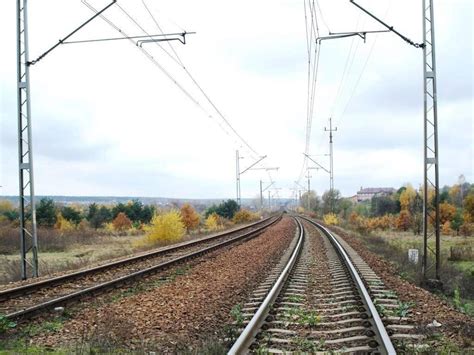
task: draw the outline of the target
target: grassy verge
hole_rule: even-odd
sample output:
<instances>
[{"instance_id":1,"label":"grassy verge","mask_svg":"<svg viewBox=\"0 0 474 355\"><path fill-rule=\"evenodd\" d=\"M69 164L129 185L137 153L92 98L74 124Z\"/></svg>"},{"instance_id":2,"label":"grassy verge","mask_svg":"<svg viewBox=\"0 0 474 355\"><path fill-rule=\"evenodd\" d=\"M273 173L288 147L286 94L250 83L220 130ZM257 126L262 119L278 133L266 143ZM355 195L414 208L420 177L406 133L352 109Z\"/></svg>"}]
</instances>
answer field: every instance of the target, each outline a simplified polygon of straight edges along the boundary
<instances>
[{"instance_id":1,"label":"grassy verge","mask_svg":"<svg viewBox=\"0 0 474 355\"><path fill-rule=\"evenodd\" d=\"M362 240L368 249L374 253L382 257L393 264L401 277L419 286L423 286L422 281L421 267L420 267L423 242L422 236L416 236L411 233L406 232L386 231L375 232L372 234L362 234L351 231L350 233L355 235ZM440 272L443 285L443 291L438 294L445 298L450 302L460 311L474 317L474 261L470 260L466 261L450 261L450 247L472 247L474 250L474 237L457 237L443 236L441 243L441 268ZM418 264L411 263L408 256L408 249L418 249L420 253L420 259Z\"/></svg>"}]
</instances>

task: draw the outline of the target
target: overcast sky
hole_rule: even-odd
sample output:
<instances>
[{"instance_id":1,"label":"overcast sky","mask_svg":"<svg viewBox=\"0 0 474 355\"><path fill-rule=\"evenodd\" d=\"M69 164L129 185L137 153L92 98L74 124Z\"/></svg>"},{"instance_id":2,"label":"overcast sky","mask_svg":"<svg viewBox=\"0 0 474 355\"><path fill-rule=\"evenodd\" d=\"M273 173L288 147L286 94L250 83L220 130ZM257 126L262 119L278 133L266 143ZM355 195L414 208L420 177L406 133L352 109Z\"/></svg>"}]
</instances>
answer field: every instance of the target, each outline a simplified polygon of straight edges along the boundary
<instances>
[{"instance_id":1,"label":"overcast sky","mask_svg":"<svg viewBox=\"0 0 474 355\"><path fill-rule=\"evenodd\" d=\"M240 162L242 169L253 162L251 154L228 129L176 60L170 46L163 45L170 55L154 44L144 44L163 71L128 41L62 45L31 69L31 86L36 192L43 195L90 195L151 196L199 198L225 198L235 196L235 150L240 149L244 158ZM271 172L282 197L288 197L302 166L306 123L307 58L303 2L294 0L225 1L143 0L165 32L195 31L184 45L173 41L173 48L190 73L235 129L259 155L268 155L264 166L280 168L278 172ZM394 34L384 34L368 36L367 41L347 39L328 41L322 45L311 138L311 154L322 155L328 153L328 136L323 130L331 113L338 129L334 136L335 186L346 196L352 195L361 187L398 187L408 182L418 187L423 178L422 51L408 45ZM473 0L435 1L439 102L440 185L455 183L460 173L473 182ZM0 61L1 116L0 135L0 195L16 195L18 190L16 92L15 1L0 1L2 47ZM31 1L29 11L31 60L93 14L80 0ZM415 42L422 41L421 0L359 0L363 4ZM320 33L382 28L345 0L319 0L324 22L320 21ZM106 17L128 35L143 35L142 30L127 17L126 12L148 33L160 33L140 0L117 0L121 7L115 7L106 12ZM72 38L76 40L120 36L104 20L97 19ZM270 180L264 171L256 170L242 174L242 197L253 197L258 194L259 180ZM328 175L321 171L312 171L312 187L320 194L328 188ZM93 6L101 9L109 0L89 0ZM346 79L340 84L346 61L350 64ZM328 157L320 156L321 164L328 166ZM339 100L334 102L340 86Z\"/></svg>"}]
</instances>

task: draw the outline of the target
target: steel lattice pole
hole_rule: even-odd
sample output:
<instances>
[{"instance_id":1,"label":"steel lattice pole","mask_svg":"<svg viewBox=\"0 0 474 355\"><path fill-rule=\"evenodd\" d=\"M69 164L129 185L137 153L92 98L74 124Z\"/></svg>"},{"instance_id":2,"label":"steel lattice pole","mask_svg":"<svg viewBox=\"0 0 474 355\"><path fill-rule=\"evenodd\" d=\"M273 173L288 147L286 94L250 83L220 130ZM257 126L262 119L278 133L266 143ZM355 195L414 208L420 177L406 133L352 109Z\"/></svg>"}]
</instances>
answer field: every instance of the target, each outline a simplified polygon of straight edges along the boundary
<instances>
[{"instance_id":1,"label":"steel lattice pole","mask_svg":"<svg viewBox=\"0 0 474 355\"><path fill-rule=\"evenodd\" d=\"M38 253L35 203L33 169L32 131L31 126L31 108L29 68L28 35L27 6L27 0L17 0L17 77L18 135L19 179L19 203L20 225L21 261L21 270L22 280L30 276L38 277Z\"/></svg>"},{"instance_id":2,"label":"steel lattice pole","mask_svg":"<svg viewBox=\"0 0 474 355\"><path fill-rule=\"evenodd\" d=\"M440 276L439 272L440 264L440 227L439 204L439 166L438 143L438 123L436 70L435 51L435 42L433 0L423 0L423 44L424 94L424 189L423 216L424 216L423 227L424 246L423 251L423 264L422 268L425 279L429 279L432 274L434 266L434 277L439 280ZM429 241L435 237L435 251L429 245ZM430 231L430 223L433 223L434 230ZM432 190L434 194L430 202L430 194ZM434 264L430 259L430 255L434 256Z\"/></svg>"}]
</instances>

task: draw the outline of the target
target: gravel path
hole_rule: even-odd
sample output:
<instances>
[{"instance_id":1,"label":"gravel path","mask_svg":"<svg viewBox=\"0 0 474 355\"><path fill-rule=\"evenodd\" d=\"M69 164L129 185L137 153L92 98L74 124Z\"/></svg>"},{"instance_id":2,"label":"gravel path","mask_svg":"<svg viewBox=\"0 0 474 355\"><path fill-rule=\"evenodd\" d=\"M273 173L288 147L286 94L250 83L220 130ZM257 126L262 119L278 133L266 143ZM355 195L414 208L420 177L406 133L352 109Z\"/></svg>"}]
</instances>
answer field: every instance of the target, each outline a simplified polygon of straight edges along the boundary
<instances>
[{"instance_id":1,"label":"gravel path","mask_svg":"<svg viewBox=\"0 0 474 355\"><path fill-rule=\"evenodd\" d=\"M424 333L429 336L441 331L447 340L448 338L462 348L472 348L474 345L473 341L474 337L474 320L468 316L455 310L446 302L424 289L416 286L405 280L400 277L392 264L368 250L361 239L350 233L346 232L340 228L329 227L334 231L353 247L365 261L377 274L390 289L396 290L399 299L405 302L417 302L413 307L413 318L419 328L419 332ZM427 326L434 321L441 323L441 327L437 328ZM433 347L439 345L437 340L433 336Z\"/></svg>"},{"instance_id":2,"label":"gravel path","mask_svg":"<svg viewBox=\"0 0 474 355\"><path fill-rule=\"evenodd\" d=\"M111 349L116 346L131 349L145 349L168 353L181 352L186 349L196 348L211 341L219 342L225 334L224 327L232 322L230 312L233 306L244 301L255 286L259 284L266 274L279 259L295 235L295 225L293 219L285 218L258 237L242 244L224 251L212 253L202 258L200 262L185 273L176 277L173 281L144 292L95 309L86 308L64 323L61 329L34 337L33 344L51 347L66 346L82 347L86 343L104 349Z\"/></svg>"}]
</instances>

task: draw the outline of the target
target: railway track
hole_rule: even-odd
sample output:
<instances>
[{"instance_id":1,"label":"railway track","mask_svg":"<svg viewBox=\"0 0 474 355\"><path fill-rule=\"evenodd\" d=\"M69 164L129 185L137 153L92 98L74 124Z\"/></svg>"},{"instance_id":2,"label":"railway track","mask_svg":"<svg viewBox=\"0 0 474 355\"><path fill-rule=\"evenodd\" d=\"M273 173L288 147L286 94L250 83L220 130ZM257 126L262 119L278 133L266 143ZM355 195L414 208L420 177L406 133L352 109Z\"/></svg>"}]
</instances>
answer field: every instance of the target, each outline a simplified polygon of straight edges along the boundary
<instances>
[{"instance_id":1,"label":"railway track","mask_svg":"<svg viewBox=\"0 0 474 355\"><path fill-rule=\"evenodd\" d=\"M0 313L9 319L24 320L43 312L82 298L87 295L93 295L110 289L119 287L183 262L220 248L252 238L260 234L267 228L280 220L281 216L271 217L244 227L204 238L174 245L95 267L47 279L0 291Z\"/></svg>"},{"instance_id":2,"label":"railway track","mask_svg":"<svg viewBox=\"0 0 474 355\"><path fill-rule=\"evenodd\" d=\"M395 354L395 345L404 350L408 343L413 344L420 341L422 336L416 334L416 328L409 324L409 310L399 302L395 293L387 289L383 283L349 245L324 227L311 220L301 217L296 217L299 233L293 244L293 248L275 268L242 308L242 332L230 350L228 354L261 353L312 353L320 351L325 352Z\"/></svg>"}]
</instances>

